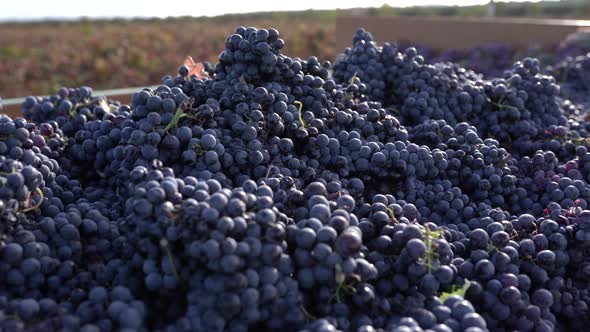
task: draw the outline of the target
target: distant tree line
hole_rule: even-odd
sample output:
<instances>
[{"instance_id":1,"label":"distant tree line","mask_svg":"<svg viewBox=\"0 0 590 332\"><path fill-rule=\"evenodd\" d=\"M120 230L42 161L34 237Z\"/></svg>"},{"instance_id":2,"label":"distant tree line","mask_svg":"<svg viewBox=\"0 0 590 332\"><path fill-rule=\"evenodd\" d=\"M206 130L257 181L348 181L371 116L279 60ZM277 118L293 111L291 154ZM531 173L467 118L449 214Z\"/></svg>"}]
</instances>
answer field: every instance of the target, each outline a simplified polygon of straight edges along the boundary
<instances>
[{"instance_id":1,"label":"distant tree line","mask_svg":"<svg viewBox=\"0 0 590 332\"><path fill-rule=\"evenodd\" d=\"M212 17L185 16L181 17L157 18L131 18L95 19L83 17L79 20L64 21L58 20L49 20L29 22L12 22L0 23L0 25L66 25L89 21L107 24L115 23L123 25L133 21L154 22L177 22L197 20L201 22L237 22L245 20L270 19L274 21L284 21L296 18L308 18L312 17L318 21L327 24L333 23L337 16L362 14L372 16L440 16L453 17L486 16L487 10L487 4L471 6L418 6L401 8L384 5L380 7L347 9L294 11L286 12L261 12L238 14L229 14ZM553 18L590 19L590 0L562 0L560 1L523 2L496 2L496 17L528 17Z\"/></svg>"},{"instance_id":2,"label":"distant tree line","mask_svg":"<svg viewBox=\"0 0 590 332\"><path fill-rule=\"evenodd\" d=\"M496 16L505 17L544 17L561 18L584 19L590 19L590 1L584 0L563 0L559 1L523 2L496 2ZM419 6L403 8L397 8L385 5L378 8L372 8L367 10L367 14L378 16L390 16L394 15L407 16L486 16L486 5L466 6Z\"/></svg>"}]
</instances>

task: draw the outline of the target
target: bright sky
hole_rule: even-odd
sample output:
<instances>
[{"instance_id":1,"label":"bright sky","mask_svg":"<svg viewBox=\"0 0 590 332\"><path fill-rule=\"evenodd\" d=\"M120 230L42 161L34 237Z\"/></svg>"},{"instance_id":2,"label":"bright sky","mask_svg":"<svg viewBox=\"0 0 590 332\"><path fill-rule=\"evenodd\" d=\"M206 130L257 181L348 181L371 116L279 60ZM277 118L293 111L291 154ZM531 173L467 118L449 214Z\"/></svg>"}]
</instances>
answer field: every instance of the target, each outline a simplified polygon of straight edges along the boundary
<instances>
[{"instance_id":1,"label":"bright sky","mask_svg":"<svg viewBox=\"0 0 590 332\"><path fill-rule=\"evenodd\" d=\"M378 7L384 4L399 7L405 6L442 4L449 5L470 5L487 3L489 0L366 0L362 1L344 0L289 0L285 1L275 0L265 0L261 1L241 0L204 1L194 0L190 1L174 0L169 1L155 0L88 0L84 1L58 0L0 0L0 20L56 18L76 18L81 16L92 17L160 17L189 15L190 16L212 16L230 13L242 13L264 11L347 8L362 7ZM199 3L206 3L204 6Z\"/></svg>"}]
</instances>

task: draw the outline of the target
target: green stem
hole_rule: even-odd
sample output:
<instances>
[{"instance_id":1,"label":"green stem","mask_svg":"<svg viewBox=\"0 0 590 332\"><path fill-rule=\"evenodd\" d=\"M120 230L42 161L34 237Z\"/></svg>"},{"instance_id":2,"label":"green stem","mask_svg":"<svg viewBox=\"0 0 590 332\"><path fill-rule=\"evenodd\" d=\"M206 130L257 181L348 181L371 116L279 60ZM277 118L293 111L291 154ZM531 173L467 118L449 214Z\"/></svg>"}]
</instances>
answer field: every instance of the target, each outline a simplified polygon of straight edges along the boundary
<instances>
[{"instance_id":1,"label":"green stem","mask_svg":"<svg viewBox=\"0 0 590 332\"><path fill-rule=\"evenodd\" d=\"M433 254L432 249L432 245L430 240L430 236L426 236L426 240L425 238L427 250L426 257L426 263L429 275L432 271L432 256Z\"/></svg>"},{"instance_id":2,"label":"green stem","mask_svg":"<svg viewBox=\"0 0 590 332\"><path fill-rule=\"evenodd\" d=\"M186 115L183 110L179 107L176 111L173 117L165 128L164 130L165 132L169 132L169 130L178 126L178 123L180 119L186 116Z\"/></svg>"},{"instance_id":3,"label":"green stem","mask_svg":"<svg viewBox=\"0 0 590 332\"><path fill-rule=\"evenodd\" d=\"M203 150L202 145L198 144L196 144L192 147L197 150L197 154L199 157L204 155L206 153L204 149Z\"/></svg>"},{"instance_id":4,"label":"green stem","mask_svg":"<svg viewBox=\"0 0 590 332\"><path fill-rule=\"evenodd\" d=\"M302 112L303 104L299 101L294 101L294 105L295 104L299 105L298 112L298 117L300 124L301 122L302 127L306 128L307 126L303 120L302 117Z\"/></svg>"},{"instance_id":5,"label":"green stem","mask_svg":"<svg viewBox=\"0 0 590 332\"><path fill-rule=\"evenodd\" d=\"M355 72L352 77L351 77L349 81L349 85L355 84L354 83L355 79L356 79L358 72Z\"/></svg>"},{"instance_id":6,"label":"green stem","mask_svg":"<svg viewBox=\"0 0 590 332\"><path fill-rule=\"evenodd\" d=\"M308 321L314 321L318 319L313 315L307 311L303 305L300 305L300 308L304 315Z\"/></svg>"},{"instance_id":7,"label":"green stem","mask_svg":"<svg viewBox=\"0 0 590 332\"><path fill-rule=\"evenodd\" d=\"M386 209L386 210L390 217L394 222L396 224L400 223L399 222L395 216L393 209L389 208Z\"/></svg>"},{"instance_id":8,"label":"green stem","mask_svg":"<svg viewBox=\"0 0 590 332\"><path fill-rule=\"evenodd\" d=\"M169 248L168 242L164 237L160 242L161 246L163 247L166 252L169 262L170 262L173 274L177 280L178 281L180 280L179 275L178 273L175 265L173 256Z\"/></svg>"},{"instance_id":9,"label":"green stem","mask_svg":"<svg viewBox=\"0 0 590 332\"><path fill-rule=\"evenodd\" d=\"M426 225L425 230L423 231L424 241L427 249L425 257L424 262L428 270L428 273L432 273L434 254L435 256L433 241L437 239L441 236L441 231L434 231L430 230Z\"/></svg>"}]
</instances>

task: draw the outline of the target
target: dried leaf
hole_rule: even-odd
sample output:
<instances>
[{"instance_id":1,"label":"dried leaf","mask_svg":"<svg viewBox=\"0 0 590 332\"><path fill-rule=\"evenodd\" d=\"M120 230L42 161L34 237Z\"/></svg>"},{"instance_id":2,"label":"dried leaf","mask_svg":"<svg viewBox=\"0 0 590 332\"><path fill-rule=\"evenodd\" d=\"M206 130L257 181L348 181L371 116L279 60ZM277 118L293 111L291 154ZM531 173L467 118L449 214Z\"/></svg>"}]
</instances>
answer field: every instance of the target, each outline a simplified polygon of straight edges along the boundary
<instances>
[{"instance_id":1,"label":"dried leaf","mask_svg":"<svg viewBox=\"0 0 590 332\"><path fill-rule=\"evenodd\" d=\"M209 75L205 72L203 64L200 62L195 62L191 56L187 56L187 57L184 62L184 64L188 69L189 67L189 73L188 75L189 77L193 75L198 76L196 77L200 79L205 77Z\"/></svg>"},{"instance_id":2,"label":"dried leaf","mask_svg":"<svg viewBox=\"0 0 590 332\"><path fill-rule=\"evenodd\" d=\"M107 98L100 98L100 101L98 103L101 108L103 108L106 112L110 111L110 108L108 103L106 99Z\"/></svg>"},{"instance_id":3,"label":"dried leaf","mask_svg":"<svg viewBox=\"0 0 590 332\"><path fill-rule=\"evenodd\" d=\"M98 102L99 106L105 110L105 112L107 112L111 113L116 111L118 107L114 105L110 105L108 102L106 97L100 98L100 101Z\"/></svg>"}]
</instances>

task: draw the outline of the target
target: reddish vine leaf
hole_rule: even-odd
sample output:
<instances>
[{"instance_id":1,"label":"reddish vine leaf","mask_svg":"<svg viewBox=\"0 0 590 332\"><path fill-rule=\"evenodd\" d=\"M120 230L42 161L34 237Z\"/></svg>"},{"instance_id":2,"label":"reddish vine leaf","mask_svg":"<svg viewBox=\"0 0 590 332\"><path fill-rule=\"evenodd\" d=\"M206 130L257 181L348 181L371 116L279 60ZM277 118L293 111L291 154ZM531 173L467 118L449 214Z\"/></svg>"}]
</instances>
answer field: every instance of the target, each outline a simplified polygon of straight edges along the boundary
<instances>
[{"instance_id":1,"label":"reddish vine leaf","mask_svg":"<svg viewBox=\"0 0 590 332\"><path fill-rule=\"evenodd\" d=\"M184 65L189 68L189 72L188 76L196 75L199 79L203 78L207 76L208 76L204 69L203 63L199 62L195 62L191 56L187 56L187 57L184 62Z\"/></svg>"}]
</instances>

